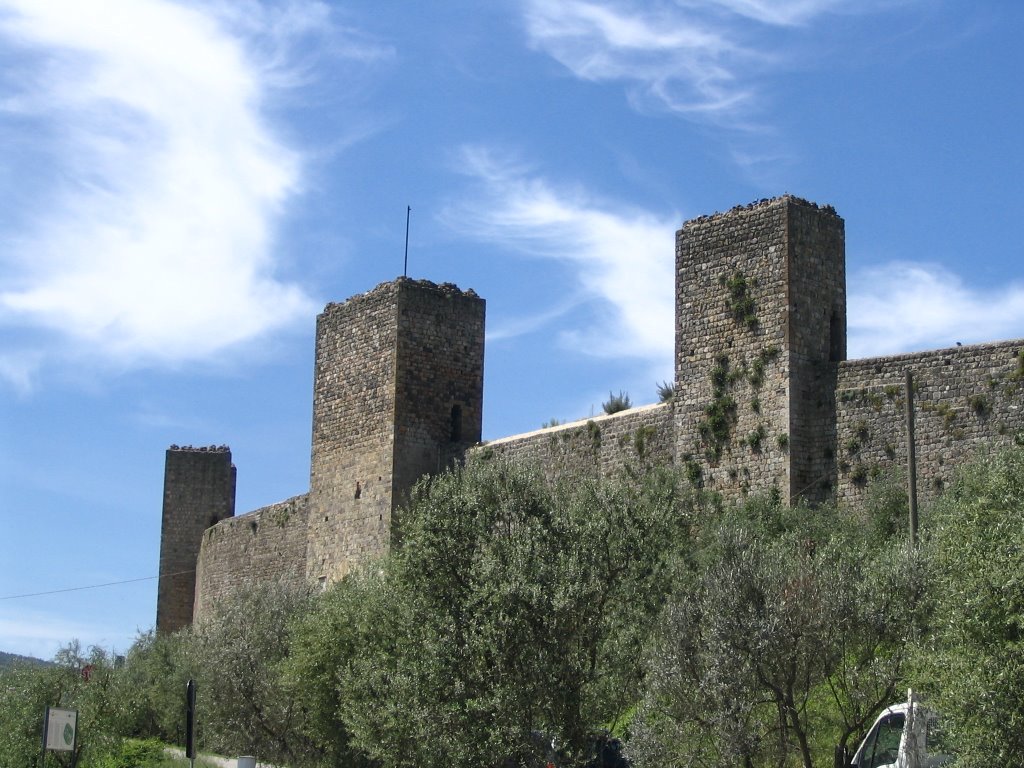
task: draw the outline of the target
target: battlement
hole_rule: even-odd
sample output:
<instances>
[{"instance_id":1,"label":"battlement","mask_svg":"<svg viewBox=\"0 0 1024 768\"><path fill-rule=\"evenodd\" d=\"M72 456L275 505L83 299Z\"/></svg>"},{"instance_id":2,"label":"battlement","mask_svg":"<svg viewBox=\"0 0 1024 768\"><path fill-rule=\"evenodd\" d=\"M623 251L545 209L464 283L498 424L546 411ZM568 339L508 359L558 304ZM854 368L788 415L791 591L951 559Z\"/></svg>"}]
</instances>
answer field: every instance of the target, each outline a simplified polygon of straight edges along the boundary
<instances>
[{"instance_id":1,"label":"battlement","mask_svg":"<svg viewBox=\"0 0 1024 768\"><path fill-rule=\"evenodd\" d=\"M698 216L685 222L684 227L695 227L704 224L712 224L721 219L728 217L751 212L784 204L793 204L798 205L838 217L837 213L834 207L828 204L822 205L794 195L785 194L771 198L763 198L744 205L737 205L726 211Z\"/></svg>"},{"instance_id":2,"label":"battlement","mask_svg":"<svg viewBox=\"0 0 1024 768\"><path fill-rule=\"evenodd\" d=\"M189 445L185 446L180 446L173 444L168 448L168 451L175 452L206 453L226 453L230 454L230 449L227 445L213 446L201 446L197 447Z\"/></svg>"}]
</instances>

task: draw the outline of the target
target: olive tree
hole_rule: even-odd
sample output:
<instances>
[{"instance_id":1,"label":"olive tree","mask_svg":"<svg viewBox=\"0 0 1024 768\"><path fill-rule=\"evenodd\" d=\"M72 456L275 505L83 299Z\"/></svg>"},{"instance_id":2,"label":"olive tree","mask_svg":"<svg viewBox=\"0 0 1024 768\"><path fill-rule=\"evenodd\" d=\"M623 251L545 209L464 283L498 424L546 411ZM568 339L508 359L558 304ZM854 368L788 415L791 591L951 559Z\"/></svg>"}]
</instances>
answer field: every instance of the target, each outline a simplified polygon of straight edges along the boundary
<instances>
[{"instance_id":1,"label":"olive tree","mask_svg":"<svg viewBox=\"0 0 1024 768\"><path fill-rule=\"evenodd\" d=\"M868 545L870 529L828 507L788 509L763 499L707 525L695 577L670 599L648 650L649 678L630 752L640 767L673 764L714 766L831 765L834 745L862 732L878 708L888 702L902 680L908 644L914 635L922 586L919 564L899 535Z\"/></svg>"},{"instance_id":2,"label":"olive tree","mask_svg":"<svg viewBox=\"0 0 1024 768\"><path fill-rule=\"evenodd\" d=\"M343 749L356 749L385 766L474 766L521 765L545 756L545 745L554 740L566 765L584 764L593 731L623 718L642 691L641 646L670 586L690 522L689 498L672 472L653 470L645 475L603 479L581 475L548 482L540 471L497 458L481 459L419 485L409 506L400 512L396 551L356 581L335 587L324 603L341 612L335 621L342 639L335 651L324 651L330 640L314 622L298 635L295 675L300 679L333 679L335 691L319 686L315 697L346 733Z\"/></svg>"},{"instance_id":3,"label":"olive tree","mask_svg":"<svg viewBox=\"0 0 1024 768\"><path fill-rule=\"evenodd\" d=\"M947 719L950 741L960 749L960 766L1024 765L1024 524L1024 448L1017 447L981 456L963 470L936 507L928 528L925 547L933 566L932 575L935 585L935 617L933 633L919 653L921 680L928 685L933 701Z\"/></svg>"},{"instance_id":4,"label":"olive tree","mask_svg":"<svg viewBox=\"0 0 1024 768\"><path fill-rule=\"evenodd\" d=\"M51 707L77 710L75 761L84 764L110 753L119 745L128 711L119 690L112 657L105 650L95 647L84 650L76 640L58 650L52 665L21 665L0 671L0 760L1 768L20 768L37 763L41 747L41 731L45 709Z\"/></svg>"}]
</instances>

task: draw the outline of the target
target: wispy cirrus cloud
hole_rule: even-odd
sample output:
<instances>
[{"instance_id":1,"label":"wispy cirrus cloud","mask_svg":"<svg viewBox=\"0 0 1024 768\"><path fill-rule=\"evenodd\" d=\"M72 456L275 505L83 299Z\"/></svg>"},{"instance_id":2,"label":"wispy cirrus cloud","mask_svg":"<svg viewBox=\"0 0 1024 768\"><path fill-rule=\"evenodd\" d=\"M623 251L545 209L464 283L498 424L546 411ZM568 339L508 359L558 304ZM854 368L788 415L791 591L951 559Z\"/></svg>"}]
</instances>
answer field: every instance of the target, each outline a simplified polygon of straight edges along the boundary
<instances>
[{"instance_id":1,"label":"wispy cirrus cloud","mask_svg":"<svg viewBox=\"0 0 1024 768\"><path fill-rule=\"evenodd\" d=\"M302 286L281 277L273 249L276 230L287 205L302 189L303 153L275 134L267 108L274 95L307 80L310 50L341 46L352 58L371 59L388 53L358 38L346 47L344 34L331 36L327 5L320 2L210 4L156 0L0 0L0 39L5 50L5 73L0 81L1 183L9 200L19 200L18 186L32 186L33 208L12 206L4 216L0 282L0 325L9 331L0 358L0 375L22 388L29 387L38 368L55 359L92 358L122 367L175 364L209 357L288 325L313 311L313 301Z\"/></svg>"},{"instance_id":2,"label":"wispy cirrus cloud","mask_svg":"<svg viewBox=\"0 0 1024 768\"><path fill-rule=\"evenodd\" d=\"M760 103L758 82L794 62L794 45L781 45L778 35L809 36L814 24L831 15L845 13L868 13L897 4L900 0L658 0L651 2L633 0L525 0L523 7L527 35L531 45L553 57L576 76L587 81L625 83L632 104L639 109L665 109L702 122L747 129L758 127L755 116Z\"/></svg>"},{"instance_id":3,"label":"wispy cirrus cloud","mask_svg":"<svg viewBox=\"0 0 1024 768\"><path fill-rule=\"evenodd\" d=\"M848 281L848 353L851 359L955 346L956 342L975 343L1024 337L1024 284L1011 284L998 289L980 289L967 285L961 277L938 265L908 262L893 262L853 272Z\"/></svg>"},{"instance_id":4,"label":"wispy cirrus cloud","mask_svg":"<svg viewBox=\"0 0 1024 768\"><path fill-rule=\"evenodd\" d=\"M470 201L449 206L442 218L458 232L529 255L570 264L576 272L578 292L571 301L499 334L505 336L560 322L573 303L598 302L610 310L607 321L596 327L562 329L561 340L579 351L600 356L640 358L659 366L672 359L674 319L674 234L682 217L613 205L577 187L553 183L522 163L485 147L466 147L460 155L460 169L477 183ZM936 264L897 261L848 272L848 353L851 358L877 356L1017 337L1024 335L1024 285L1014 284L998 289L984 289L969 285L959 276Z\"/></svg>"},{"instance_id":5,"label":"wispy cirrus cloud","mask_svg":"<svg viewBox=\"0 0 1024 768\"><path fill-rule=\"evenodd\" d=\"M562 332L563 341L582 351L599 356L627 356L662 362L672 359L674 299L673 235L680 219L676 216L661 216L600 200L580 188L554 184L512 158L483 147L464 147L459 158L460 169L476 182L472 203L452 204L443 214L444 221L455 231L532 256L568 263L574 267L578 281L576 302L601 302L609 311L609 320L600 327L570 329ZM560 315L565 306L548 312L539 322L549 321ZM537 322L527 322L524 327L535 330Z\"/></svg>"}]
</instances>

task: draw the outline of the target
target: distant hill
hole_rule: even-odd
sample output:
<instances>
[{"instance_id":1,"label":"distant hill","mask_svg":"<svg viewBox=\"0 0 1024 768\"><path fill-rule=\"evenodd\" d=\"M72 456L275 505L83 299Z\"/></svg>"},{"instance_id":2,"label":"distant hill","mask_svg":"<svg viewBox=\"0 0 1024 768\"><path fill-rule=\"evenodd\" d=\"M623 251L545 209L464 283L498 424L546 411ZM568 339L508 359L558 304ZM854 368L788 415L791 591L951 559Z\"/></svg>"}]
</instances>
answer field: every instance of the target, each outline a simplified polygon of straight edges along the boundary
<instances>
[{"instance_id":1,"label":"distant hill","mask_svg":"<svg viewBox=\"0 0 1024 768\"><path fill-rule=\"evenodd\" d=\"M49 665L53 663L33 657L3 652L0 652L0 670L6 669L20 664L25 665Z\"/></svg>"}]
</instances>

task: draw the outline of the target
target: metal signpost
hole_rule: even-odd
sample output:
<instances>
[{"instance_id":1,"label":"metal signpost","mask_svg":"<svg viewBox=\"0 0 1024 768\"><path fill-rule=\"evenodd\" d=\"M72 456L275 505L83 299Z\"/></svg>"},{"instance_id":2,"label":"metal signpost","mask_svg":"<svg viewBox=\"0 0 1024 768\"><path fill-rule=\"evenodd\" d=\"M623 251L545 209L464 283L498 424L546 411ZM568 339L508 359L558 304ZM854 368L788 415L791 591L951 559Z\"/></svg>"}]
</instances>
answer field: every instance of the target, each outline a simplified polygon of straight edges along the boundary
<instances>
[{"instance_id":1,"label":"metal signpost","mask_svg":"<svg viewBox=\"0 0 1024 768\"><path fill-rule=\"evenodd\" d=\"M186 756L190 762L190 766L194 768L196 755L195 740L196 691L194 681L191 679L187 681L186 692Z\"/></svg>"}]
</instances>

